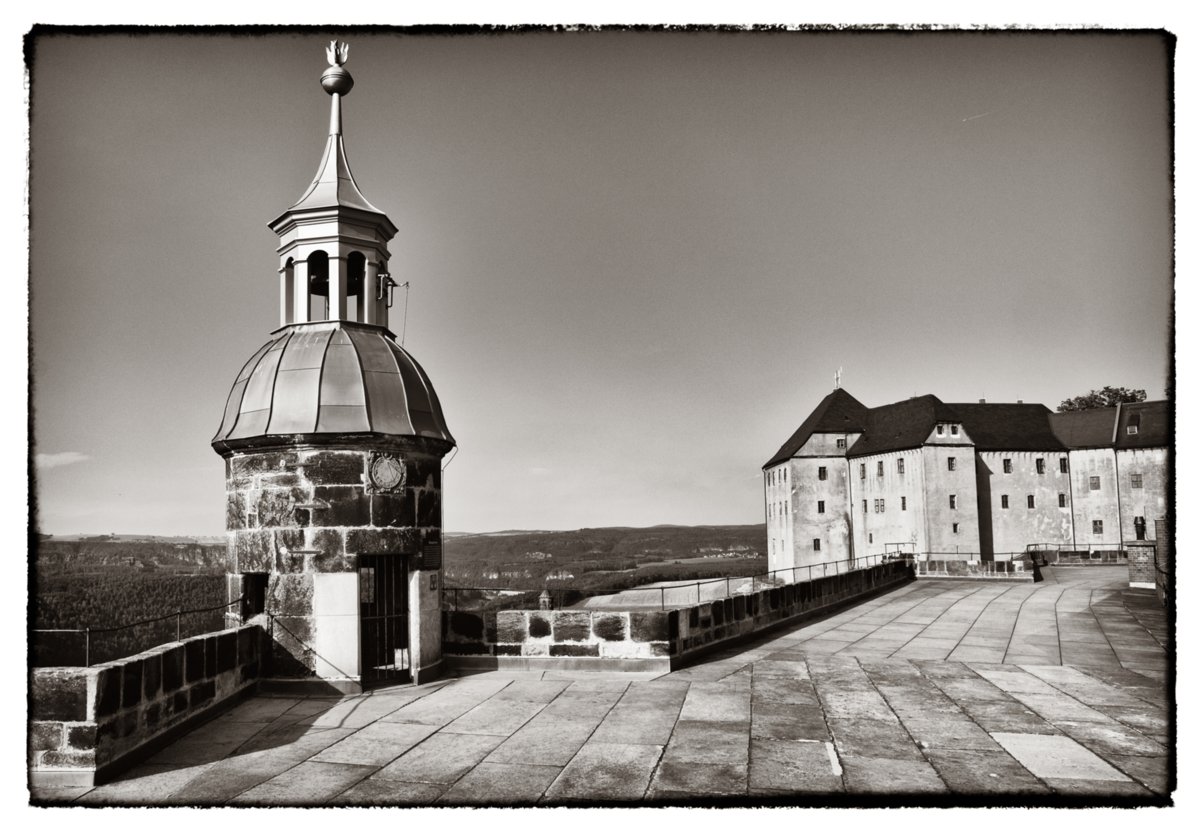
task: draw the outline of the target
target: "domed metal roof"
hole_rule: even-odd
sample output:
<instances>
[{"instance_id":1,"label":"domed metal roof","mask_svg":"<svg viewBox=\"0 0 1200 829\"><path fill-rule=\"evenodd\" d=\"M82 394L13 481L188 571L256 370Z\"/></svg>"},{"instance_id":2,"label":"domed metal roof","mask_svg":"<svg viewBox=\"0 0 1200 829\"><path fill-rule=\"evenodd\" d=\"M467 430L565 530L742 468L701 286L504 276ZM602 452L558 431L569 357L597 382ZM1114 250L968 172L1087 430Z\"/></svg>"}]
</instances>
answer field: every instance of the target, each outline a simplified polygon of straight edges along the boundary
<instances>
[{"instance_id":1,"label":"domed metal roof","mask_svg":"<svg viewBox=\"0 0 1200 829\"><path fill-rule=\"evenodd\" d=\"M418 436L455 443L447 428L438 399L425 372L384 327L341 321L295 324L279 330L242 368L229 395L222 424L212 442L218 453L241 441L270 436L370 433L388 436Z\"/></svg>"}]
</instances>

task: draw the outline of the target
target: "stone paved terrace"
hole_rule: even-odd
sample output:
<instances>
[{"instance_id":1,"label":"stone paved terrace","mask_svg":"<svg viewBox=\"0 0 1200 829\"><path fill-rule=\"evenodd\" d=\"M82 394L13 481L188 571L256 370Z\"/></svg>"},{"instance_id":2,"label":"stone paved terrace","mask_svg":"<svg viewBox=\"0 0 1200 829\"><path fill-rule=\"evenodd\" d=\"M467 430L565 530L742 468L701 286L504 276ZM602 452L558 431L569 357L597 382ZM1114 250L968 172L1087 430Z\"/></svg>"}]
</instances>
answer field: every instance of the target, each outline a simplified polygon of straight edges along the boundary
<instances>
[{"instance_id":1,"label":"stone paved terrace","mask_svg":"<svg viewBox=\"0 0 1200 829\"><path fill-rule=\"evenodd\" d=\"M329 804L582 804L671 801L691 804L882 803L987 804L1166 803L1171 789L1172 734L1165 615L1151 592L1124 588L1125 567L1048 568L1040 584L920 580L817 622L778 631L666 676L564 672L494 672L337 699L264 694L254 697L192 732L111 783L92 789L39 789L34 801L81 804Z\"/></svg>"}]
</instances>

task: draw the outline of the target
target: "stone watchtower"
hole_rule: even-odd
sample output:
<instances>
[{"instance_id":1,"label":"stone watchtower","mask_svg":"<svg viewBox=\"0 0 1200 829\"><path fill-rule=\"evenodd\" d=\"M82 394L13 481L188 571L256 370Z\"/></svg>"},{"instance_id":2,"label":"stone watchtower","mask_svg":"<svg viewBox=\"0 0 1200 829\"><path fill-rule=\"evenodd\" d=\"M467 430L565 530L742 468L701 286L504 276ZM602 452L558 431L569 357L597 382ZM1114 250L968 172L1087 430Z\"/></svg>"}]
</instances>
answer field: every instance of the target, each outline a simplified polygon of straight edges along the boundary
<instances>
[{"instance_id":1,"label":"stone watchtower","mask_svg":"<svg viewBox=\"0 0 1200 829\"><path fill-rule=\"evenodd\" d=\"M268 225L280 238L280 326L237 374L213 446L226 461L228 569L233 596L243 592L251 613L265 611L274 642L273 676L321 682L344 691L377 681L421 681L436 675L441 658L441 460L454 445L429 378L387 327L393 282L388 274L388 244L397 227L362 195L350 171L342 142L341 101L354 84L344 65L349 47L331 43L321 85L332 97L329 136L316 177L299 201Z\"/></svg>"}]
</instances>

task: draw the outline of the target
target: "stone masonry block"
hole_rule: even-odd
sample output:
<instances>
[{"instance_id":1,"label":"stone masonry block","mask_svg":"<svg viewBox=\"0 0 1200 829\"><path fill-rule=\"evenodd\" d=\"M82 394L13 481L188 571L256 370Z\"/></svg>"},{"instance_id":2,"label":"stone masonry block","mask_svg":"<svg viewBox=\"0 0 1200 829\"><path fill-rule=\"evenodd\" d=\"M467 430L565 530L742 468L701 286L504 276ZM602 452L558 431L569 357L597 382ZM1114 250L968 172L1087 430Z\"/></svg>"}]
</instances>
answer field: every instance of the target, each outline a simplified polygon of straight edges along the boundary
<instances>
[{"instance_id":1,"label":"stone masonry block","mask_svg":"<svg viewBox=\"0 0 1200 829\"><path fill-rule=\"evenodd\" d=\"M574 656L599 657L599 644L552 644L549 648L550 656Z\"/></svg>"},{"instance_id":2,"label":"stone masonry block","mask_svg":"<svg viewBox=\"0 0 1200 829\"><path fill-rule=\"evenodd\" d=\"M667 638L667 613L663 611L629 611L629 637L635 642L651 642L660 641Z\"/></svg>"},{"instance_id":3,"label":"stone masonry block","mask_svg":"<svg viewBox=\"0 0 1200 829\"><path fill-rule=\"evenodd\" d=\"M237 664L238 648L238 640L237 631L233 630L219 635L212 640L216 645L216 669L219 674L232 670Z\"/></svg>"},{"instance_id":4,"label":"stone masonry block","mask_svg":"<svg viewBox=\"0 0 1200 829\"><path fill-rule=\"evenodd\" d=\"M711 615L714 626L720 626L724 624L725 618L724 605L723 601L716 601L711 604Z\"/></svg>"},{"instance_id":5,"label":"stone masonry block","mask_svg":"<svg viewBox=\"0 0 1200 829\"><path fill-rule=\"evenodd\" d=\"M559 611L552 614L553 637L555 642L587 641L590 637L590 613L583 611Z\"/></svg>"},{"instance_id":6,"label":"stone masonry block","mask_svg":"<svg viewBox=\"0 0 1200 829\"><path fill-rule=\"evenodd\" d=\"M321 486L332 485L363 485L366 467L365 454L358 451L314 451L304 455L301 464L303 475L312 484Z\"/></svg>"},{"instance_id":7,"label":"stone masonry block","mask_svg":"<svg viewBox=\"0 0 1200 829\"><path fill-rule=\"evenodd\" d=\"M205 644L205 651L204 670L205 678L211 678L215 676L217 672L217 643L218 637L212 636L204 636Z\"/></svg>"},{"instance_id":8,"label":"stone masonry block","mask_svg":"<svg viewBox=\"0 0 1200 829\"><path fill-rule=\"evenodd\" d=\"M162 667L162 687L164 692L174 691L183 685L185 645L175 645L161 651Z\"/></svg>"},{"instance_id":9,"label":"stone masonry block","mask_svg":"<svg viewBox=\"0 0 1200 829\"><path fill-rule=\"evenodd\" d=\"M258 526L263 528L274 527L290 527L297 526L293 509L294 501L290 488L282 489L270 488L260 490L257 500Z\"/></svg>"},{"instance_id":10,"label":"stone masonry block","mask_svg":"<svg viewBox=\"0 0 1200 829\"><path fill-rule=\"evenodd\" d=\"M211 701L215 696L215 682L212 680L207 680L191 687L189 694L189 706L192 708L197 708Z\"/></svg>"},{"instance_id":11,"label":"stone masonry block","mask_svg":"<svg viewBox=\"0 0 1200 829\"><path fill-rule=\"evenodd\" d=\"M229 483L238 488L244 488L255 481L258 475L286 470L295 466L297 458L294 451L273 451L243 455L236 455L228 459L226 465L226 476Z\"/></svg>"},{"instance_id":12,"label":"stone masonry block","mask_svg":"<svg viewBox=\"0 0 1200 829\"><path fill-rule=\"evenodd\" d=\"M63 747L64 737L63 738L64 727L61 722L31 722L29 733L29 751L57 750Z\"/></svg>"},{"instance_id":13,"label":"stone masonry block","mask_svg":"<svg viewBox=\"0 0 1200 829\"><path fill-rule=\"evenodd\" d=\"M272 534L269 530L238 530L235 534L235 547L237 567L238 572L270 572L274 555Z\"/></svg>"},{"instance_id":14,"label":"stone masonry block","mask_svg":"<svg viewBox=\"0 0 1200 829\"><path fill-rule=\"evenodd\" d=\"M44 721L55 720L77 721L89 719L87 712L87 677L82 671L67 669L35 669L33 673L31 708L31 719Z\"/></svg>"},{"instance_id":15,"label":"stone masonry block","mask_svg":"<svg viewBox=\"0 0 1200 829\"><path fill-rule=\"evenodd\" d=\"M184 642L184 661L185 669L184 674L185 680L188 684L204 679L205 667L205 638L194 638Z\"/></svg>"},{"instance_id":16,"label":"stone masonry block","mask_svg":"<svg viewBox=\"0 0 1200 829\"><path fill-rule=\"evenodd\" d=\"M484 634L484 620L480 614L461 611L449 611L449 628L452 634L458 638L473 641L482 641Z\"/></svg>"},{"instance_id":17,"label":"stone masonry block","mask_svg":"<svg viewBox=\"0 0 1200 829\"><path fill-rule=\"evenodd\" d=\"M123 667L119 664L105 667L100 669L96 676L95 716L99 718L114 714L121 708L122 683ZM76 718L63 718L86 720L92 718L87 716Z\"/></svg>"},{"instance_id":18,"label":"stone masonry block","mask_svg":"<svg viewBox=\"0 0 1200 829\"><path fill-rule=\"evenodd\" d=\"M314 499L327 503L328 508L312 509L312 525L316 527L364 527L370 525L370 500L361 485L355 486L319 486L314 489Z\"/></svg>"},{"instance_id":19,"label":"stone masonry block","mask_svg":"<svg viewBox=\"0 0 1200 829\"><path fill-rule=\"evenodd\" d=\"M416 493L413 489L405 487L402 491L394 493L378 493L370 496L371 524L377 527L408 527L417 525L416 516Z\"/></svg>"},{"instance_id":20,"label":"stone masonry block","mask_svg":"<svg viewBox=\"0 0 1200 829\"><path fill-rule=\"evenodd\" d=\"M493 655L498 656L521 656L523 652L523 647L519 644L496 644L493 649Z\"/></svg>"},{"instance_id":21,"label":"stone masonry block","mask_svg":"<svg viewBox=\"0 0 1200 829\"><path fill-rule=\"evenodd\" d=\"M441 499L440 494L437 490L430 489L417 492L417 525L422 527L441 526Z\"/></svg>"},{"instance_id":22,"label":"stone masonry block","mask_svg":"<svg viewBox=\"0 0 1200 829\"><path fill-rule=\"evenodd\" d=\"M291 551L306 549L306 537L305 530L297 528L276 528L273 533L273 544L277 557L291 555Z\"/></svg>"},{"instance_id":23,"label":"stone masonry block","mask_svg":"<svg viewBox=\"0 0 1200 829\"><path fill-rule=\"evenodd\" d=\"M91 749L95 747L97 742L97 727L94 723L93 724L77 725L66 726L67 738L66 742L68 747L74 749Z\"/></svg>"},{"instance_id":24,"label":"stone masonry block","mask_svg":"<svg viewBox=\"0 0 1200 829\"><path fill-rule=\"evenodd\" d=\"M387 553L413 555L420 553L421 539L420 531L414 528L353 528L346 531L346 545L348 554L378 554Z\"/></svg>"},{"instance_id":25,"label":"stone masonry block","mask_svg":"<svg viewBox=\"0 0 1200 829\"><path fill-rule=\"evenodd\" d=\"M341 556L345 554L345 537L343 529L327 529L323 528L310 531L309 536L311 548L319 551L319 553L328 556Z\"/></svg>"},{"instance_id":26,"label":"stone masonry block","mask_svg":"<svg viewBox=\"0 0 1200 829\"><path fill-rule=\"evenodd\" d=\"M245 517L245 497L242 491L235 490L227 492L226 522L226 529L231 531L246 528Z\"/></svg>"},{"instance_id":27,"label":"stone masonry block","mask_svg":"<svg viewBox=\"0 0 1200 829\"><path fill-rule=\"evenodd\" d=\"M122 679L122 707L136 706L140 704L142 697L143 663L141 659L132 659L124 663Z\"/></svg>"},{"instance_id":28,"label":"stone masonry block","mask_svg":"<svg viewBox=\"0 0 1200 829\"><path fill-rule=\"evenodd\" d=\"M48 751L42 756L40 766L46 768L84 768L93 767L95 760L94 750L83 751L70 750L66 751Z\"/></svg>"},{"instance_id":29,"label":"stone masonry block","mask_svg":"<svg viewBox=\"0 0 1200 829\"><path fill-rule=\"evenodd\" d=\"M285 574L272 577L269 584L266 606L267 611L283 617L304 617L312 614L313 592L313 582L311 574ZM284 618L284 624L289 624L289 620Z\"/></svg>"},{"instance_id":30,"label":"stone masonry block","mask_svg":"<svg viewBox=\"0 0 1200 829\"><path fill-rule=\"evenodd\" d=\"M146 706L143 710L143 721L145 729L152 734L158 727L162 717L162 704L157 702Z\"/></svg>"},{"instance_id":31,"label":"stone masonry block","mask_svg":"<svg viewBox=\"0 0 1200 829\"><path fill-rule=\"evenodd\" d=\"M246 626L236 630L237 648L237 661L244 664L253 661L257 657L259 640L263 634L260 628L256 626Z\"/></svg>"},{"instance_id":32,"label":"stone masonry block","mask_svg":"<svg viewBox=\"0 0 1200 829\"><path fill-rule=\"evenodd\" d=\"M520 643L526 641L528 634L528 619L523 611L502 611L497 613L497 628L496 643Z\"/></svg>"},{"instance_id":33,"label":"stone masonry block","mask_svg":"<svg viewBox=\"0 0 1200 829\"><path fill-rule=\"evenodd\" d=\"M528 630L530 638L543 638L548 637L552 634L551 615L549 612L539 612L530 612Z\"/></svg>"},{"instance_id":34,"label":"stone masonry block","mask_svg":"<svg viewBox=\"0 0 1200 829\"><path fill-rule=\"evenodd\" d=\"M621 641L627 639L627 614L615 613L592 613L592 630L595 637L608 641Z\"/></svg>"}]
</instances>

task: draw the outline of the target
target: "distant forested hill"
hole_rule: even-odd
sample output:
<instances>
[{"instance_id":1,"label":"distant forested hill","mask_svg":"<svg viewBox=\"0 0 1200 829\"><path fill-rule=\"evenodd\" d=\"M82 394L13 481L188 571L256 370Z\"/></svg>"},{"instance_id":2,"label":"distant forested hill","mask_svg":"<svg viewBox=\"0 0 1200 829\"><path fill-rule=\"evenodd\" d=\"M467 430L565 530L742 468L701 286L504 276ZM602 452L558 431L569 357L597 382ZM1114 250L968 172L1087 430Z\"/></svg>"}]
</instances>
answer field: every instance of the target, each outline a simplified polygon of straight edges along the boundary
<instances>
[{"instance_id":1,"label":"distant forested hill","mask_svg":"<svg viewBox=\"0 0 1200 829\"><path fill-rule=\"evenodd\" d=\"M765 572L765 525L726 525L722 526L658 526L646 528L588 528L571 531L516 531L503 533L448 535L445 540L445 577L450 584L485 587L501 585L531 590L548 582L588 590L618 589L655 580L682 578L704 578Z\"/></svg>"}]
</instances>

